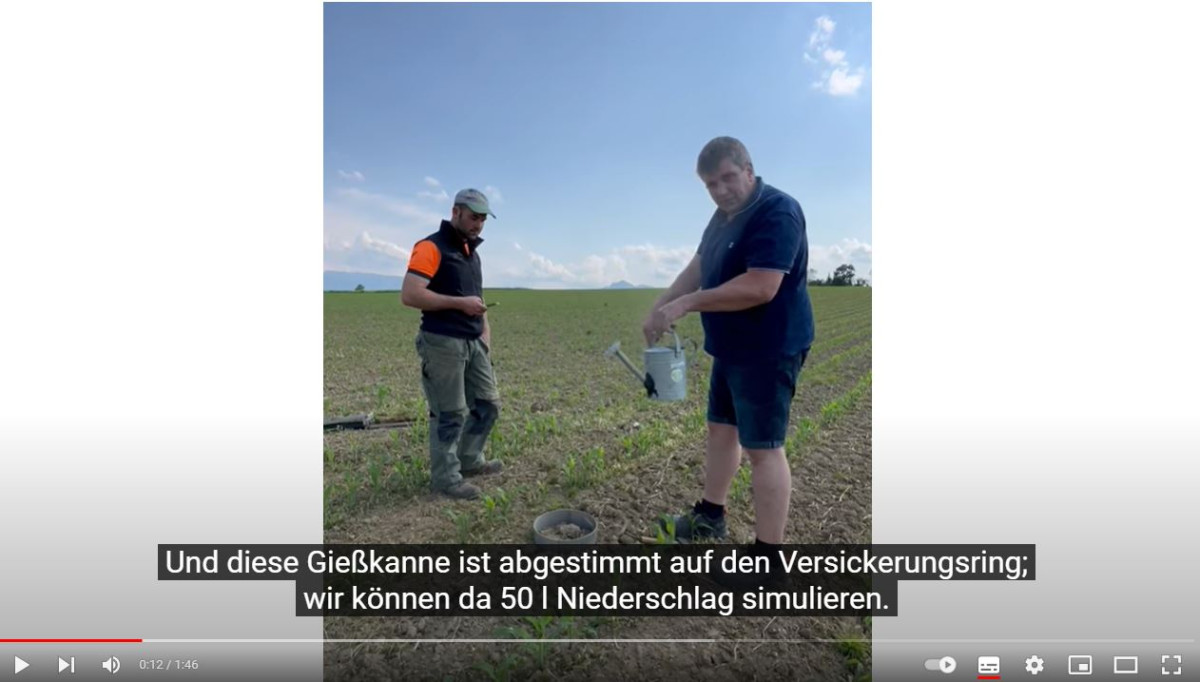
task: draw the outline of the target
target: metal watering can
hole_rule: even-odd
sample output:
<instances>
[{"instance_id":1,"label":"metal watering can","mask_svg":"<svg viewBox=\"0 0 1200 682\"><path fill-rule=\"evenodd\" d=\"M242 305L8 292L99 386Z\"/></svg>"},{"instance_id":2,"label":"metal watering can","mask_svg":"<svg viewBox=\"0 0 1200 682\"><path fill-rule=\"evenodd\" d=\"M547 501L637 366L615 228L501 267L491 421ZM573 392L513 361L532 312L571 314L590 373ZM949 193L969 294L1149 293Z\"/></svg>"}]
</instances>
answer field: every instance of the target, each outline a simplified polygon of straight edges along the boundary
<instances>
[{"instance_id":1,"label":"metal watering can","mask_svg":"<svg viewBox=\"0 0 1200 682\"><path fill-rule=\"evenodd\" d=\"M667 402L684 400L686 396L687 362L677 334L671 330L675 340L675 347L657 347L647 348L644 352L645 373L638 370L620 349L620 341L615 341L605 352L605 357L617 357L643 385L647 392L647 397L658 401Z\"/></svg>"}]
</instances>

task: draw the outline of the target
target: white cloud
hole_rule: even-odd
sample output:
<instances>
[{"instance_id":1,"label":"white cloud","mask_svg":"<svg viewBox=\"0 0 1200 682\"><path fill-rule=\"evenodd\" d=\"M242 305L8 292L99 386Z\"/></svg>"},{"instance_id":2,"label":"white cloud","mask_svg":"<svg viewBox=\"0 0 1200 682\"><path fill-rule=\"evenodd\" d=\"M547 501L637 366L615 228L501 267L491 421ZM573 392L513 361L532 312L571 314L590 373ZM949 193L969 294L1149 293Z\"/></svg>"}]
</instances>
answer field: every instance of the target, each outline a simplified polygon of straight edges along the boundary
<instances>
[{"instance_id":1,"label":"white cloud","mask_svg":"<svg viewBox=\"0 0 1200 682\"><path fill-rule=\"evenodd\" d=\"M373 236L364 230L351 239L332 244L328 239L324 251L324 269L333 271L373 273L384 275L401 275L405 272L410 255L410 251L389 240Z\"/></svg>"},{"instance_id":2,"label":"white cloud","mask_svg":"<svg viewBox=\"0 0 1200 682\"><path fill-rule=\"evenodd\" d=\"M503 203L504 200L500 190L494 186L488 185L482 190L488 198L490 202Z\"/></svg>"},{"instance_id":3,"label":"white cloud","mask_svg":"<svg viewBox=\"0 0 1200 682\"><path fill-rule=\"evenodd\" d=\"M336 195L350 204L358 207L384 211L396 216L436 227L442 218L441 213L435 213L404 200L383 195L366 192L355 188L344 188L336 191Z\"/></svg>"},{"instance_id":4,"label":"white cloud","mask_svg":"<svg viewBox=\"0 0 1200 682\"><path fill-rule=\"evenodd\" d=\"M861 66L856 73L851 74L845 69L837 69L830 75L827 86L829 94L836 96L849 95L856 93L863 83L865 76L865 70Z\"/></svg>"},{"instance_id":5,"label":"white cloud","mask_svg":"<svg viewBox=\"0 0 1200 682\"><path fill-rule=\"evenodd\" d=\"M809 46L813 47L819 44L828 42L831 38L837 24L827 16L821 16L815 20L816 27L810 35L809 42Z\"/></svg>"},{"instance_id":6,"label":"white cloud","mask_svg":"<svg viewBox=\"0 0 1200 682\"><path fill-rule=\"evenodd\" d=\"M386 275L402 275L407 264L408 250L415 242L436 230L443 216L419 205L416 199L402 199L366 192L358 188L345 188L331 193L325 206L324 227L324 269L374 273Z\"/></svg>"},{"instance_id":7,"label":"white cloud","mask_svg":"<svg viewBox=\"0 0 1200 682\"><path fill-rule=\"evenodd\" d=\"M431 189L418 192L417 197L428 199L438 202L447 202L450 198L440 181L433 177L429 176L424 176L424 184Z\"/></svg>"},{"instance_id":8,"label":"white cloud","mask_svg":"<svg viewBox=\"0 0 1200 682\"><path fill-rule=\"evenodd\" d=\"M827 49L821 54L825 61L833 65L839 65L845 63L845 51L829 49Z\"/></svg>"},{"instance_id":9,"label":"white cloud","mask_svg":"<svg viewBox=\"0 0 1200 682\"><path fill-rule=\"evenodd\" d=\"M695 255L695 247L665 247L648 244L625 245L604 253L595 253L560 261L530 250L516 242L488 242L481 252L484 262L485 285L491 287L519 286L542 289L573 288L604 288L622 279L638 286L667 287ZM400 231L378 222L355 221L327 208L327 228L325 252L325 269L403 276L410 256L409 246L430 232ZM809 265L822 279L845 262L854 265L856 276L871 280L872 248L870 243L847 238L830 245L810 244Z\"/></svg>"},{"instance_id":10,"label":"white cloud","mask_svg":"<svg viewBox=\"0 0 1200 682\"><path fill-rule=\"evenodd\" d=\"M620 252L626 255L645 259L656 264L666 262L680 265L680 269L684 268L695 253L695 249L686 247L665 249L648 244L621 247Z\"/></svg>"},{"instance_id":11,"label":"white cloud","mask_svg":"<svg viewBox=\"0 0 1200 682\"><path fill-rule=\"evenodd\" d=\"M511 250L486 256L485 273L495 273L487 278L490 286L527 286L535 288L603 288L622 280L638 285L665 287L684 269L694 253L694 248L665 248L647 244L621 246L606 253L585 255L570 262L559 262L538 253L530 251L513 242Z\"/></svg>"},{"instance_id":12,"label":"white cloud","mask_svg":"<svg viewBox=\"0 0 1200 682\"><path fill-rule=\"evenodd\" d=\"M418 193L418 197L427 198L435 201L442 202L449 201L450 198L448 194L444 189L441 189L436 192L426 191L422 191Z\"/></svg>"},{"instance_id":13,"label":"white cloud","mask_svg":"<svg viewBox=\"0 0 1200 682\"><path fill-rule=\"evenodd\" d=\"M847 51L834 48L832 44L836 23L826 15L815 20L815 27L809 38L809 48L821 56L820 60L807 52L803 55L804 59L815 71L823 61L827 66L826 70L820 72L818 80L813 83L813 87L832 96L851 96L857 93L865 82L866 72L865 66L854 66L847 59Z\"/></svg>"},{"instance_id":14,"label":"white cloud","mask_svg":"<svg viewBox=\"0 0 1200 682\"><path fill-rule=\"evenodd\" d=\"M529 264L532 268L527 274L538 280L556 280L560 283L565 284L575 283L577 279L571 269L563 265L555 263L549 259L535 253L529 252Z\"/></svg>"},{"instance_id":15,"label":"white cloud","mask_svg":"<svg viewBox=\"0 0 1200 682\"><path fill-rule=\"evenodd\" d=\"M352 171L348 172L340 169L337 172L342 179L350 181L362 182L365 181L365 177L360 171Z\"/></svg>"},{"instance_id":16,"label":"white cloud","mask_svg":"<svg viewBox=\"0 0 1200 682\"><path fill-rule=\"evenodd\" d=\"M407 262L410 256L410 251L386 240L372 238L368 232L363 232L360 236L360 242L365 249L383 254Z\"/></svg>"},{"instance_id":17,"label":"white cloud","mask_svg":"<svg viewBox=\"0 0 1200 682\"><path fill-rule=\"evenodd\" d=\"M854 266L856 272L856 276L870 280L872 265L872 245L852 238L845 238L830 246L810 245L809 256L809 269L817 271L819 277L823 278L834 271L839 265L850 264Z\"/></svg>"}]
</instances>

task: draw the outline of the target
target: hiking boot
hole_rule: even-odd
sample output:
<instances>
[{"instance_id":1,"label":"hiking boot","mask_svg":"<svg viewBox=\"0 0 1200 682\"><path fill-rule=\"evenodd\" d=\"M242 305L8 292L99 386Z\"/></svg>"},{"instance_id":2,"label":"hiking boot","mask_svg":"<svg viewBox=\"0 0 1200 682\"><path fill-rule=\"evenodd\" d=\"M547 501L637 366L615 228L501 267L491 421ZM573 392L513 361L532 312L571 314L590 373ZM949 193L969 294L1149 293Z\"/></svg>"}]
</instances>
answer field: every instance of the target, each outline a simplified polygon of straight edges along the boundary
<instances>
[{"instance_id":1,"label":"hiking boot","mask_svg":"<svg viewBox=\"0 0 1200 682\"><path fill-rule=\"evenodd\" d=\"M491 460L485 462L481 467L467 471L467 470L461 471L461 475L465 477L484 476L497 474L502 472L503 468L503 463L498 460Z\"/></svg>"},{"instance_id":2,"label":"hiking boot","mask_svg":"<svg viewBox=\"0 0 1200 682\"><path fill-rule=\"evenodd\" d=\"M673 517L674 525L674 537L677 542L685 543L697 540L717 540L725 538L727 534L726 522L724 516L714 519L703 514L700 510L700 505L698 501L692 511L684 514ZM659 525L666 534L668 530L665 521L660 519Z\"/></svg>"},{"instance_id":3,"label":"hiking boot","mask_svg":"<svg viewBox=\"0 0 1200 682\"><path fill-rule=\"evenodd\" d=\"M481 491L479 487L461 480L459 483L450 486L443 490L443 494L456 499L472 500L481 498Z\"/></svg>"}]
</instances>

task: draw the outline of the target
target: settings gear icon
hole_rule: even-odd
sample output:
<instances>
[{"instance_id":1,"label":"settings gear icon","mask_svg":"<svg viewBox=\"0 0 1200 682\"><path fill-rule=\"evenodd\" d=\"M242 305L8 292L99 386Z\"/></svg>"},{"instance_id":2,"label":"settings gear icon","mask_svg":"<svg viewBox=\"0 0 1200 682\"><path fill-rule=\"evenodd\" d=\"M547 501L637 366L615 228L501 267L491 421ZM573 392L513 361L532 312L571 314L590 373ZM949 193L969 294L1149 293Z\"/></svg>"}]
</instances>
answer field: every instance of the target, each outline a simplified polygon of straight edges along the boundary
<instances>
[{"instance_id":1,"label":"settings gear icon","mask_svg":"<svg viewBox=\"0 0 1200 682\"><path fill-rule=\"evenodd\" d=\"M1044 670L1044 660L1035 655L1025 660L1025 670L1032 675L1036 675Z\"/></svg>"}]
</instances>

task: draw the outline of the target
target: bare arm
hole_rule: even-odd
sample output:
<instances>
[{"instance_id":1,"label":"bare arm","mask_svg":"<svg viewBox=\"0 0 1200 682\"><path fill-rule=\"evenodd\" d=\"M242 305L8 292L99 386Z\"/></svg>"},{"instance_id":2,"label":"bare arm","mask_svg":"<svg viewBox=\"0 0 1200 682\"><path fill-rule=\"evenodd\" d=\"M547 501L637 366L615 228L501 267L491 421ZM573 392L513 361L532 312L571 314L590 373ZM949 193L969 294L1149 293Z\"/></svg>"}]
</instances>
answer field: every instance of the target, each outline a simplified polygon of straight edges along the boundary
<instances>
[{"instance_id":1,"label":"bare arm","mask_svg":"<svg viewBox=\"0 0 1200 682\"><path fill-rule=\"evenodd\" d=\"M726 312L743 310L770 302L776 295L781 284L785 273L772 270L750 270L713 289L695 291L680 297L673 302L680 312L680 316L689 312Z\"/></svg>"},{"instance_id":2,"label":"bare arm","mask_svg":"<svg viewBox=\"0 0 1200 682\"><path fill-rule=\"evenodd\" d=\"M653 306L654 310L682 296L696 291L700 288L701 274L699 254L696 254L685 268L676 278L665 293L657 299Z\"/></svg>"},{"instance_id":3,"label":"bare arm","mask_svg":"<svg viewBox=\"0 0 1200 682\"><path fill-rule=\"evenodd\" d=\"M696 254L682 272L678 275L667 291L656 300L643 322L643 333L648 345L655 343L666 327L660 324L660 311L663 306L695 292L699 289L701 280L700 255Z\"/></svg>"},{"instance_id":4,"label":"bare arm","mask_svg":"<svg viewBox=\"0 0 1200 682\"><path fill-rule=\"evenodd\" d=\"M683 295L657 309L646 321L644 329L648 343L653 343L678 319L690 312L728 312L748 309L770 302L777 293L785 273L772 270L750 270L715 288L695 291Z\"/></svg>"}]
</instances>

